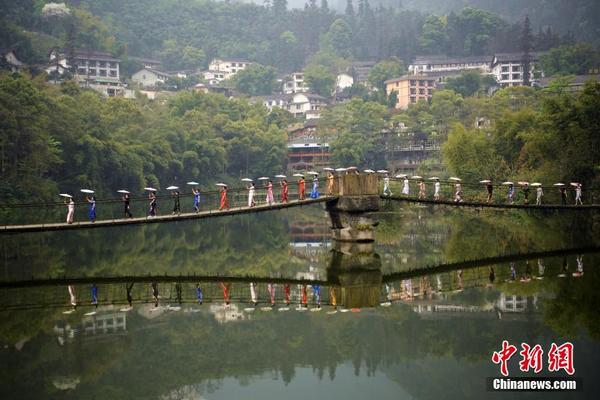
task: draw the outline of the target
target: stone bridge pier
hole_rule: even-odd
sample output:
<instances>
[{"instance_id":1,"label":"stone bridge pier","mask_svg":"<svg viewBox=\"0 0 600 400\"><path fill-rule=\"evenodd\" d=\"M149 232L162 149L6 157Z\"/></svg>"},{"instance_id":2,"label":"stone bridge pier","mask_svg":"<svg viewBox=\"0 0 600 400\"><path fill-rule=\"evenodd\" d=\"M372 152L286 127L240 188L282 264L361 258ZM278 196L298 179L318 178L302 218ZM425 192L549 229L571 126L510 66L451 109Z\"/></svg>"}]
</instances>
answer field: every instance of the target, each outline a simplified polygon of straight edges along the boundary
<instances>
[{"instance_id":1,"label":"stone bridge pier","mask_svg":"<svg viewBox=\"0 0 600 400\"><path fill-rule=\"evenodd\" d=\"M378 181L376 174L348 174L335 177L334 186L334 193L338 197L326 203L326 208L329 214L331 222L332 236L335 241L348 242L374 242L374 228L376 224L370 213L380 210L380 198L378 192Z\"/></svg>"}]
</instances>

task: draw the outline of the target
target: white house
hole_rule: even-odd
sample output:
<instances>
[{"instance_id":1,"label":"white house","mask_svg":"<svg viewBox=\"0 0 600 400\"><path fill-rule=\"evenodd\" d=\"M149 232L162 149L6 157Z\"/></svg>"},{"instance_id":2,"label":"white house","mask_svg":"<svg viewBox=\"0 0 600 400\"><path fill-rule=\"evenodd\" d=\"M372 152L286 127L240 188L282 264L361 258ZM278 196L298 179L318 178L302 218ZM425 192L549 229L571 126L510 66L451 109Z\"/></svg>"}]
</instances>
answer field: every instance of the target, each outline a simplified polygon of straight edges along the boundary
<instances>
[{"instance_id":1,"label":"white house","mask_svg":"<svg viewBox=\"0 0 600 400\"><path fill-rule=\"evenodd\" d=\"M304 74L301 72L295 72L290 75L283 78L282 81L283 86L282 91L286 94L290 94L302 92L308 92L309 88L307 84L304 79Z\"/></svg>"},{"instance_id":2,"label":"white house","mask_svg":"<svg viewBox=\"0 0 600 400\"><path fill-rule=\"evenodd\" d=\"M488 55L482 56L460 57L450 57L438 55L439 56L417 56L413 62L408 67L409 72L414 74L434 72L446 72L472 70L479 70L481 73L486 74L491 72L491 65L493 57Z\"/></svg>"},{"instance_id":3,"label":"white house","mask_svg":"<svg viewBox=\"0 0 600 400\"><path fill-rule=\"evenodd\" d=\"M304 116L308 119L315 118L319 118L321 109L326 106L326 99L322 96L310 93L294 93L292 94L284 94L267 96L263 96L252 98L256 102L260 102L271 111L276 107L286 110L293 114L296 117Z\"/></svg>"},{"instance_id":4,"label":"white house","mask_svg":"<svg viewBox=\"0 0 600 400\"><path fill-rule=\"evenodd\" d=\"M523 85L523 53L502 53L494 55L491 65L491 72L501 87L519 86ZM533 84L535 80L534 77L534 73L536 65L539 60L540 53L531 53L529 58L530 60L530 82Z\"/></svg>"},{"instance_id":5,"label":"white house","mask_svg":"<svg viewBox=\"0 0 600 400\"><path fill-rule=\"evenodd\" d=\"M354 83L354 79L350 74L344 73L342 73L337 75L336 80L336 92L340 92L347 88L351 87Z\"/></svg>"},{"instance_id":6,"label":"white house","mask_svg":"<svg viewBox=\"0 0 600 400\"><path fill-rule=\"evenodd\" d=\"M22 61L19 60L17 56L15 51L11 49L4 49L0 51L0 57L2 64L5 64L7 68L11 70L11 72L17 72L21 70L25 65Z\"/></svg>"},{"instance_id":7,"label":"white house","mask_svg":"<svg viewBox=\"0 0 600 400\"><path fill-rule=\"evenodd\" d=\"M49 63L45 69L49 73L54 71L60 75L70 70L74 72L74 76L81 86L93 89L107 96L123 96L125 91L125 87L120 81L120 59L113 57L110 53L90 50L75 50L72 55L73 59L73 65L68 64L66 52L55 49L50 54L49 59Z\"/></svg>"},{"instance_id":8,"label":"white house","mask_svg":"<svg viewBox=\"0 0 600 400\"><path fill-rule=\"evenodd\" d=\"M132 75L132 81L138 84L143 87L154 87L158 84L164 84L172 75L166 72L161 71L150 67L145 67L140 70L136 72Z\"/></svg>"},{"instance_id":9,"label":"white house","mask_svg":"<svg viewBox=\"0 0 600 400\"><path fill-rule=\"evenodd\" d=\"M231 78L238 72L248 67L251 63L245 60L233 59L213 59L209 65L208 71L203 72L204 77L209 83L214 84Z\"/></svg>"}]
</instances>

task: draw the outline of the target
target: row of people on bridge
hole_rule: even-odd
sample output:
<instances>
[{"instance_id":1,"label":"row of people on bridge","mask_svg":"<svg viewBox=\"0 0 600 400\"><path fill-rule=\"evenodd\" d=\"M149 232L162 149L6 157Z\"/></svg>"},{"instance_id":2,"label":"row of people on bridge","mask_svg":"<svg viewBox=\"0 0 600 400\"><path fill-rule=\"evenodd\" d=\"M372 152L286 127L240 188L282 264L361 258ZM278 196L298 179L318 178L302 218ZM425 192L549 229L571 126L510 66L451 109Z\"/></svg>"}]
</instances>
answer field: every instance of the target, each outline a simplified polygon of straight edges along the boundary
<instances>
[{"instance_id":1,"label":"row of people on bridge","mask_svg":"<svg viewBox=\"0 0 600 400\"><path fill-rule=\"evenodd\" d=\"M536 205L542 205L544 193L541 183L517 182L523 194L523 203L528 206L531 187L535 188L536 197L535 202ZM463 192L461 178L452 177L448 179L453 182L454 202L463 202ZM484 186L487 194L486 202L489 204L493 203L494 184L491 179L479 181ZM516 196L515 183L507 181L501 184L507 187L507 204L514 204ZM425 180L419 176L413 176L411 180L417 180L419 190L417 196L418 200L423 200L427 197ZM583 205L582 196L582 183L572 182L570 185L574 188L574 205ZM552 185L557 188L561 201L561 205L567 205L567 185L560 183ZM402 179L402 189L401 194L405 196L410 196L410 181L408 176L404 175L397 175L396 178ZM434 187L433 200L441 200L441 184L440 179L436 177L428 178L434 181ZM383 179L383 195L390 196L393 194L390 188L390 177L386 174Z\"/></svg>"},{"instance_id":2,"label":"row of people on bridge","mask_svg":"<svg viewBox=\"0 0 600 400\"><path fill-rule=\"evenodd\" d=\"M396 175L396 178L402 179L402 196L410 196L410 180L418 181L418 190L417 199L424 200L427 196L427 189L425 179L419 176ZM523 204L529 204L530 189L535 187L535 205L542 205L544 193L541 183L518 182L523 196ZM89 205L88 215L91 222L95 222L97 214L97 202L93 191L88 189L81 189L86 195L85 199ZM261 187L266 191L265 201L267 205L275 205L274 186L273 180L262 176L259 180L264 182ZM147 217L153 217L157 215L158 205L157 190L147 186L149 203ZM256 196L257 186L252 179L245 178L247 194L247 206L252 207L256 205ZM277 184L280 188L279 199L280 203L288 203L288 180L285 175L277 175L278 180ZM229 190L227 185L223 183L218 183L220 193L219 210L227 210L231 207L228 195ZM169 190L173 199L172 215L181 213L180 197L181 192L177 186L169 186ZM70 224L74 222L75 204L72 196L67 194L61 194L65 199L67 210L66 222ZM196 213L200 211L200 197L201 193L197 182L187 182L192 186L191 193L193 197L192 210ZM118 190L122 194L123 214L125 218L132 218L130 193L126 190ZM452 177L448 180L453 182L454 202L463 202L463 195L462 182L460 178ZM304 200L306 196L306 182L303 174L294 174L297 179L297 200ZM313 183L309 198L319 198L319 173L310 171ZM384 170L379 170L383 175L383 196L392 196L389 173ZM507 204L514 204L516 196L515 184L511 182L504 182L501 184L507 186ZM478 182L484 185L487 193L487 204L493 203L494 183L489 179ZM574 191L575 205L582 205L582 183L571 182ZM562 205L567 205L567 185L561 183L553 184L558 190ZM433 200L442 200L440 179L436 177L430 177L434 184ZM326 181L327 195L333 195L334 175L332 171L327 171ZM343 169L343 173L359 173L358 168ZM376 172L371 170L366 170L363 172L369 174ZM335 171L341 172L342 168Z\"/></svg>"},{"instance_id":3,"label":"row of people on bridge","mask_svg":"<svg viewBox=\"0 0 600 400\"><path fill-rule=\"evenodd\" d=\"M146 217L155 217L158 212L158 204L157 189L146 187L149 203ZM81 189L86 194L85 199L89 205L88 215L90 222L95 222L97 215L97 201L93 191L88 189ZM260 177L259 181L264 181L261 188L266 191L265 204L270 205L275 204L274 187L273 181L267 177ZM247 194L247 207L256 207L256 193L258 189L256 183L251 179L246 178L241 181L247 182L246 188ZM219 210L230 210L229 192L228 185L219 182ZM289 185L285 175L277 175L278 180L277 184L280 188L279 203L287 203L289 198ZM170 186L166 189L171 192L173 202L172 215L181 214L181 205L180 200L181 192L178 186ZM200 212L201 202L201 192L196 182L187 182L192 186L191 191L193 197L192 210L196 213ZM66 222L71 225L74 221L75 203L73 196L67 194L61 194L65 199L67 210ZM130 191L120 190L123 207L123 218L132 218ZM306 183L305 176L301 174L294 174L297 178L297 200L306 200ZM310 199L320 198L318 173L312 171L312 189L309 194ZM327 195L333 195L334 174L329 171L325 179L326 183Z\"/></svg>"}]
</instances>

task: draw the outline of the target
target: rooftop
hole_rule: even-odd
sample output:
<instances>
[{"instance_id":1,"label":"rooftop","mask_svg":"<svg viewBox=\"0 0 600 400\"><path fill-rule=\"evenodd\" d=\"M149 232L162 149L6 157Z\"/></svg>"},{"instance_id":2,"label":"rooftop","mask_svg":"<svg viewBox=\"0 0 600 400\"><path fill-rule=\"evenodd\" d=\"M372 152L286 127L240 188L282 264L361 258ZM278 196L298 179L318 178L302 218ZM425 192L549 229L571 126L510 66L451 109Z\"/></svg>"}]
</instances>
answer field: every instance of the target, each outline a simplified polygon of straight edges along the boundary
<instances>
[{"instance_id":1,"label":"rooftop","mask_svg":"<svg viewBox=\"0 0 600 400\"><path fill-rule=\"evenodd\" d=\"M387 80L383 83L386 84L415 79L415 80L422 79L435 80L435 77L427 74L420 74L416 75L405 75L398 78Z\"/></svg>"},{"instance_id":2,"label":"rooftop","mask_svg":"<svg viewBox=\"0 0 600 400\"><path fill-rule=\"evenodd\" d=\"M443 64L456 64L479 63L492 63L493 55L472 56L468 57L450 57L443 55L434 55L430 56L416 56L414 61L410 65L420 65Z\"/></svg>"},{"instance_id":3,"label":"rooftop","mask_svg":"<svg viewBox=\"0 0 600 400\"><path fill-rule=\"evenodd\" d=\"M498 53L494 55L492 63L518 61L520 62L523 58L523 53ZM541 55L545 54L545 52L530 52L530 61L538 61Z\"/></svg>"}]
</instances>

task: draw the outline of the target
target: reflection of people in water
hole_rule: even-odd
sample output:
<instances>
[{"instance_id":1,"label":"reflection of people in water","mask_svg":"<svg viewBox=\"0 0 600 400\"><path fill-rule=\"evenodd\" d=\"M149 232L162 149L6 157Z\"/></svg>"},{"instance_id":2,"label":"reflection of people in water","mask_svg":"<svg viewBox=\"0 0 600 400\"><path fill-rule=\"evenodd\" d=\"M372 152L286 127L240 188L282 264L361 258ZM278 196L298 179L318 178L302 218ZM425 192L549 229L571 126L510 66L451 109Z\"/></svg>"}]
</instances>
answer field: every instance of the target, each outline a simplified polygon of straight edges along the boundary
<instances>
[{"instance_id":1,"label":"reflection of people in water","mask_svg":"<svg viewBox=\"0 0 600 400\"><path fill-rule=\"evenodd\" d=\"M158 307L159 301L159 294L158 287L156 282L152 282L151 284L153 300L154 300L154 306L157 307Z\"/></svg>"},{"instance_id":2,"label":"reflection of people in water","mask_svg":"<svg viewBox=\"0 0 600 400\"><path fill-rule=\"evenodd\" d=\"M232 283L226 283L220 282L221 287L223 292L223 298L226 306L230 304L229 291L231 284Z\"/></svg>"},{"instance_id":3,"label":"reflection of people in water","mask_svg":"<svg viewBox=\"0 0 600 400\"><path fill-rule=\"evenodd\" d=\"M495 280L495 272L493 267L490 267L489 272L489 285L487 286L492 286Z\"/></svg>"},{"instance_id":4,"label":"reflection of people in water","mask_svg":"<svg viewBox=\"0 0 600 400\"><path fill-rule=\"evenodd\" d=\"M73 307L74 310L77 307L76 294L76 293L74 285L68 285L68 290L70 298L70 303Z\"/></svg>"},{"instance_id":5,"label":"reflection of people in water","mask_svg":"<svg viewBox=\"0 0 600 400\"><path fill-rule=\"evenodd\" d=\"M559 276L557 277L566 277L566 276L568 272L568 262L566 256L562 258L564 259L563 260L562 264L561 273L557 275Z\"/></svg>"},{"instance_id":6,"label":"reflection of people in water","mask_svg":"<svg viewBox=\"0 0 600 400\"><path fill-rule=\"evenodd\" d=\"M286 283L284 286L284 294L285 304L289 306L290 302L290 284Z\"/></svg>"},{"instance_id":7,"label":"reflection of people in water","mask_svg":"<svg viewBox=\"0 0 600 400\"><path fill-rule=\"evenodd\" d=\"M91 289L91 304L95 305L95 308L99 307L98 306L98 297L97 295L98 289L95 283L93 283Z\"/></svg>"},{"instance_id":8,"label":"reflection of people in water","mask_svg":"<svg viewBox=\"0 0 600 400\"><path fill-rule=\"evenodd\" d=\"M255 282L251 282L250 285L251 301L256 308L258 301L256 289L257 284Z\"/></svg>"},{"instance_id":9,"label":"reflection of people in water","mask_svg":"<svg viewBox=\"0 0 600 400\"><path fill-rule=\"evenodd\" d=\"M129 305L129 307L132 307L132 301L133 301L131 293L134 284L133 282L129 284L126 284L126 293L127 301Z\"/></svg>"},{"instance_id":10,"label":"reflection of people in water","mask_svg":"<svg viewBox=\"0 0 600 400\"><path fill-rule=\"evenodd\" d=\"M269 293L271 306L275 306L275 295L276 291L275 288L275 284L269 283L267 286L268 291Z\"/></svg>"},{"instance_id":11,"label":"reflection of people in water","mask_svg":"<svg viewBox=\"0 0 600 400\"><path fill-rule=\"evenodd\" d=\"M543 277L545 270L545 266L542 259L538 259L537 261L538 267L538 279L543 279Z\"/></svg>"},{"instance_id":12,"label":"reflection of people in water","mask_svg":"<svg viewBox=\"0 0 600 400\"><path fill-rule=\"evenodd\" d=\"M196 293L196 297L199 304L202 304L203 302L203 294L202 289L200 286L200 284L196 284L196 290L195 288Z\"/></svg>"},{"instance_id":13,"label":"reflection of people in water","mask_svg":"<svg viewBox=\"0 0 600 400\"><path fill-rule=\"evenodd\" d=\"M329 303L335 308L333 309L337 309L337 297L335 288L333 285L329 287Z\"/></svg>"},{"instance_id":14,"label":"reflection of people in water","mask_svg":"<svg viewBox=\"0 0 600 400\"><path fill-rule=\"evenodd\" d=\"M583 264L583 259L582 261L583 255L579 254L581 255L577 255L576 259L577 267L577 271L572 274L574 278L575 277L580 277L582 276L584 272L583 269L584 269Z\"/></svg>"},{"instance_id":15,"label":"reflection of people in water","mask_svg":"<svg viewBox=\"0 0 600 400\"><path fill-rule=\"evenodd\" d=\"M457 275L458 287L461 291L463 288L463 272L460 268L458 271L457 269Z\"/></svg>"},{"instance_id":16,"label":"reflection of people in water","mask_svg":"<svg viewBox=\"0 0 600 400\"><path fill-rule=\"evenodd\" d=\"M517 276L516 267L514 262L511 262L510 265L510 281L515 281Z\"/></svg>"},{"instance_id":17,"label":"reflection of people in water","mask_svg":"<svg viewBox=\"0 0 600 400\"><path fill-rule=\"evenodd\" d=\"M441 274L436 274L436 279L437 291L438 293L442 292L443 286L441 276Z\"/></svg>"},{"instance_id":18,"label":"reflection of people in water","mask_svg":"<svg viewBox=\"0 0 600 400\"><path fill-rule=\"evenodd\" d=\"M305 284L301 285L301 305L305 307L308 307L307 300L308 300L307 293L307 286L308 285Z\"/></svg>"},{"instance_id":19,"label":"reflection of people in water","mask_svg":"<svg viewBox=\"0 0 600 400\"><path fill-rule=\"evenodd\" d=\"M181 305L182 301L182 287L180 283L178 281L175 285L176 293L176 299L178 304Z\"/></svg>"},{"instance_id":20,"label":"reflection of people in water","mask_svg":"<svg viewBox=\"0 0 600 400\"><path fill-rule=\"evenodd\" d=\"M520 281L524 283L530 282L531 280L531 274L532 272L531 267L528 260L526 260L525 272Z\"/></svg>"},{"instance_id":21,"label":"reflection of people in water","mask_svg":"<svg viewBox=\"0 0 600 400\"><path fill-rule=\"evenodd\" d=\"M312 285L313 291L315 297L316 305L317 303L317 308L321 308L321 286L319 285Z\"/></svg>"}]
</instances>

